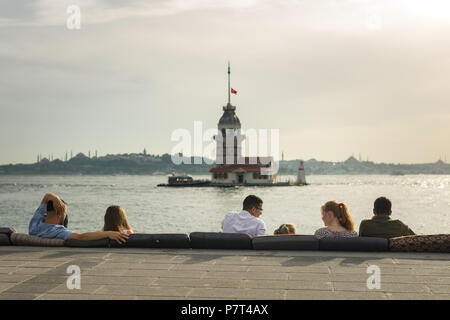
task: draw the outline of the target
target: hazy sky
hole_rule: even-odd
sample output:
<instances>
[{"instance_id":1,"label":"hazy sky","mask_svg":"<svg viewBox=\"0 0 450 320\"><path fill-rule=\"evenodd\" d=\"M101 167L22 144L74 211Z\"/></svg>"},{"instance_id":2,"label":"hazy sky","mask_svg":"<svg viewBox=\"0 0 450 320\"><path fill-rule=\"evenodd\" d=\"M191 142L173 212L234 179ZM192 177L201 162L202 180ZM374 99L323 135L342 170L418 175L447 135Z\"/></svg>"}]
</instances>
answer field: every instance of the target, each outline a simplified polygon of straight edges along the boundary
<instances>
[{"instance_id":1,"label":"hazy sky","mask_svg":"<svg viewBox=\"0 0 450 320\"><path fill-rule=\"evenodd\" d=\"M205 129L216 127L227 99L227 61L231 61L232 87L239 92L232 100L244 129L280 129L280 149L288 160L297 158L341 161L353 154L377 162L434 162L441 156L450 158L450 2L445 0L364 1L298 0L188 0L114 1L62 0L20 1L0 0L0 164L36 161L37 153L62 157L67 151L106 154L140 152L145 148L152 154L169 153L177 143L170 140L174 129L185 128L193 132L194 120L202 120ZM75 3L81 8L81 30L69 30L66 26L67 6Z\"/></svg>"}]
</instances>

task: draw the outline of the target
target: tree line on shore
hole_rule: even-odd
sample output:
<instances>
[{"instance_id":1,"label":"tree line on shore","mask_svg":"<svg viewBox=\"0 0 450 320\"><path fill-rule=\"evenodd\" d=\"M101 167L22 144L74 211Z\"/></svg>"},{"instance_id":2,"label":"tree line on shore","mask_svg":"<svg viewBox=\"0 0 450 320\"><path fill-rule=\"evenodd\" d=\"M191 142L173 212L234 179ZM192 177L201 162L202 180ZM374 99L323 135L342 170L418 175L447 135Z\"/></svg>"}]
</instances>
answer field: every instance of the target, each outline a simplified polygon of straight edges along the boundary
<instances>
[{"instance_id":1,"label":"tree line on shore","mask_svg":"<svg viewBox=\"0 0 450 320\"><path fill-rule=\"evenodd\" d=\"M165 175L170 174L173 170L178 174L204 175L209 174L209 170L216 165L203 162L199 164L194 164L194 157L185 157L187 164L174 165L170 154L152 155L143 153L137 154L108 155L101 157L89 157L80 153L66 162L58 159L51 161L45 158L33 164L12 164L0 166L0 174L101 174L122 174ZM360 161L352 156L342 162L319 161L315 159L310 159L304 162L305 174L389 174L393 175L414 174L450 174L450 165L440 160L434 163L412 164L376 163L369 161ZM297 175L299 160L284 160L279 162L278 175Z\"/></svg>"}]
</instances>

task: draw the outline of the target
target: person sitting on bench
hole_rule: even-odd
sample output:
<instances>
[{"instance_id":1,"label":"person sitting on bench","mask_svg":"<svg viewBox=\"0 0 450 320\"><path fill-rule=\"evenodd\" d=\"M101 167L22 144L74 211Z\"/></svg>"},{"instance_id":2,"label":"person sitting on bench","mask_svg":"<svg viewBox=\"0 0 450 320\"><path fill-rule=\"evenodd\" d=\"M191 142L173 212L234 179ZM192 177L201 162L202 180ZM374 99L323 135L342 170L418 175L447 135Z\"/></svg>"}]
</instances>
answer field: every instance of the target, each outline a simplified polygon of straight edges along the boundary
<instances>
[{"instance_id":1,"label":"person sitting on bench","mask_svg":"<svg viewBox=\"0 0 450 320\"><path fill-rule=\"evenodd\" d=\"M264 221L259 218L262 213L263 208L262 207L263 201L258 197L254 195L249 195L244 199L243 204L243 210L239 213L235 213L231 212L226 215L222 222L222 229L224 233L245 233L249 234L253 236L261 236L265 234L266 228Z\"/></svg>"},{"instance_id":2,"label":"person sitting on bench","mask_svg":"<svg viewBox=\"0 0 450 320\"><path fill-rule=\"evenodd\" d=\"M392 205L391 201L385 197L380 197L375 200L373 212L374 216L370 219L364 220L360 223L359 232L359 236L372 237L377 237L389 239L389 238L412 235L416 234L406 225L402 221L398 220L394 220L390 218L392 211L391 209Z\"/></svg>"},{"instance_id":3,"label":"person sitting on bench","mask_svg":"<svg viewBox=\"0 0 450 320\"><path fill-rule=\"evenodd\" d=\"M119 243L124 243L128 239L128 235L115 231L102 231L83 233L76 233L69 230L63 225L67 215L66 213L67 207L66 205L56 194L48 193L43 198L40 205L34 214L29 224L29 234L32 235L45 238L57 238L65 240L69 240L73 239L78 240L97 240L105 238L109 238L118 242Z\"/></svg>"}]
</instances>

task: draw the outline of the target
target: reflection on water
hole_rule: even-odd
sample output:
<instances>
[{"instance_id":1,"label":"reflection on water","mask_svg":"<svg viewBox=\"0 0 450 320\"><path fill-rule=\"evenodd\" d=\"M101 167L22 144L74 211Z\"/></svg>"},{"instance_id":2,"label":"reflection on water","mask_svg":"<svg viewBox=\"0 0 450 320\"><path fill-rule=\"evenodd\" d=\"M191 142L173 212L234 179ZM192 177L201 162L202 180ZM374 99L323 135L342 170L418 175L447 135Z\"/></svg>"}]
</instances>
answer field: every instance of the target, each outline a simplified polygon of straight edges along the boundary
<instances>
[{"instance_id":1,"label":"reflection on water","mask_svg":"<svg viewBox=\"0 0 450 320\"><path fill-rule=\"evenodd\" d=\"M109 205L118 204L124 207L133 228L139 232L178 232L189 233L195 231L220 231L220 224L223 217L228 211L240 211L245 195L256 194L264 200L264 212L261 217L265 222L270 234L282 223L295 223L299 234L312 233L322 225L319 209L322 204L329 200L336 200L347 203L357 227L362 219L371 218L373 202L378 196L386 196L393 201L393 218L401 219L417 233L431 234L442 233L450 233L450 175L413 175L397 176L379 175L339 176L307 176L309 186L275 187L203 188L156 188L157 183L166 183L166 177L162 176L0 176L0 226L12 226L20 232L27 232L29 220L46 192L53 192L59 195L69 204L70 228L78 232L94 231L102 228L104 212ZM281 180L295 180L295 176L282 176ZM195 176L200 180L209 176Z\"/></svg>"}]
</instances>

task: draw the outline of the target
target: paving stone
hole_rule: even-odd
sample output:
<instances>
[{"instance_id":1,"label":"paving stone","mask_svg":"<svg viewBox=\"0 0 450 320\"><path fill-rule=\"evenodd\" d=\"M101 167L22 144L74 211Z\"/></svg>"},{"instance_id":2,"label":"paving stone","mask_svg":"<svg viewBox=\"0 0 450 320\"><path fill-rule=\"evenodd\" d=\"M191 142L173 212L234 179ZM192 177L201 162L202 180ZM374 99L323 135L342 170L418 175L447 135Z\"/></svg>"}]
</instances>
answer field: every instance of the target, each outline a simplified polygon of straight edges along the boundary
<instances>
[{"instance_id":1,"label":"paving stone","mask_svg":"<svg viewBox=\"0 0 450 320\"><path fill-rule=\"evenodd\" d=\"M16 285L14 283L10 283L4 282L2 283L0 283L0 293Z\"/></svg>"},{"instance_id":2,"label":"paving stone","mask_svg":"<svg viewBox=\"0 0 450 320\"><path fill-rule=\"evenodd\" d=\"M353 267L331 267L331 273L334 274L343 275L347 274L354 275L367 275L367 277L371 276L369 275L371 274L367 273L367 268ZM380 271L382 276L385 275L398 275L396 274L405 275L415 275L417 274L414 269L409 268L405 268L399 269L394 266L383 266L385 267L380 267Z\"/></svg>"},{"instance_id":3,"label":"paving stone","mask_svg":"<svg viewBox=\"0 0 450 320\"><path fill-rule=\"evenodd\" d=\"M247 262L246 257L226 257L222 258L216 259L210 261L211 265L213 263L216 265L234 265L241 266L246 265L244 266L250 265L248 261Z\"/></svg>"},{"instance_id":4,"label":"paving stone","mask_svg":"<svg viewBox=\"0 0 450 320\"><path fill-rule=\"evenodd\" d=\"M130 276L145 277L155 277L178 278L201 278L205 275L206 271L198 271L192 270L188 271L160 270L143 270L138 269L125 273L124 275Z\"/></svg>"},{"instance_id":5,"label":"paving stone","mask_svg":"<svg viewBox=\"0 0 450 320\"><path fill-rule=\"evenodd\" d=\"M45 261L33 261L27 262L21 265L21 267L30 268L38 267L41 268L50 268L57 267L61 265L63 265L68 262L66 261L47 261L43 260Z\"/></svg>"},{"instance_id":6,"label":"paving stone","mask_svg":"<svg viewBox=\"0 0 450 320\"><path fill-rule=\"evenodd\" d=\"M433 254L378 252L334 252L282 251L159 249L54 248L45 247L0 247L0 299L114 299L118 297L125 299L277 299L425 299L450 300L450 254ZM81 291L67 289L67 267L72 264L81 266ZM366 280L372 275L366 272L369 265L378 265L381 270L381 290L367 290Z\"/></svg>"},{"instance_id":7,"label":"paving stone","mask_svg":"<svg viewBox=\"0 0 450 320\"><path fill-rule=\"evenodd\" d=\"M95 292L103 287L104 287L104 285L98 284L88 284L84 283L82 278L81 277L80 288L81 289L69 289L67 285L67 283L61 284L49 290L48 293L55 293L60 294L58 293L69 294L90 294Z\"/></svg>"},{"instance_id":8,"label":"paving stone","mask_svg":"<svg viewBox=\"0 0 450 320\"><path fill-rule=\"evenodd\" d=\"M147 296L166 296L181 297L185 297L190 290L192 290L191 288L179 287L166 287L144 286L122 286L106 285L96 292L96 294L115 294L124 295Z\"/></svg>"},{"instance_id":9,"label":"paving stone","mask_svg":"<svg viewBox=\"0 0 450 320\"><path fill-rule=\"evenodd\" d=\"M191 279L169 278L157 278L152 284L152 286L159 286L163 287L167 286L178 287L198 287L202 288L202 287L225 288L242 288L242 280L220 279Z\"/></svg>"},{"instance_id":10,"label":"paving stone","mask_svg":"<svg viewBox=\"0 0 450 320\"><path fill-rule=\"evenodd\" d=\"M188 298L184 297L164 296L151 296L153 295L147 296L145 295L135 296L135 300L185 300ZM215 299L210 299L213 300Z\"/></svg>"},{"instance_id":11,"label":"paving stone","mask_svg":"<svg viewBox=\"0 0 450 320\"><path fill-rule=\"evenodd\" d=\"M118 270L122 269L127 270L141 269L146 270L167 270L171 269L174 265L174 264L152 263L126 263L122 262L120 263L116 263L106 262L92 268L92 270L103 270L108 271L112 269L116 269Z\"/></svg>"},{"instance_id":12,"label":"paving stone","mask_svg":"<svg viewBox=\"0 0 450 320\"><path fill-rule=\"evenodd\" d=\"M15 270L15 267L11 267L13 266L9 267L0 267L0 275L3 274L7 274Z\"/></svg>"},{"instance_id":13,"label":"paving stone","mask_svg":"<svg viewBox=\"0 0 450 320\"><path fill-rule=\"evenodd\" d=\"M114 276L112 275L119 276L124 275L128 271L124 269L107 269L109 270L101 269L88 269L90 270L82 271L82 275L90 275L95 276L93 275L103 276L107 275L110 276Z\"/></svg>"},{"instance_id":14,"label":"paving stone","mask_svg":"<svg viewBox=\"0 0 450 320\"><path fill-rule=\"evenodd\" d=\"M330 281L333 279L331 274L323 274L317 273L303 272L301 273L288 273L288 280L308 280L313 281L317 280Z\"/></svg>"},{"instance_id":15,"label":"paving stone","mask_svg":"<svg viewBox=\"0 0 450 320\"><path fill-rule=\"evenodd\" d=\"M220 272L212 271L210 272L206 272L204 278L227 279L237 279L241 280L246 279L259 279L263 280L267 279L278 280L288 280L288 273L281 273L259 272Z\"/></svg>"},{"instance_id":16,"label":"paving stone","mask_svg":"<svg viewBox=\"0 0 450 320\"><path fill-rule=\"evenodd\" d=\"M171 270L177 271L178 270L193 270L214 271L228 271L241 272L245 272L250 268L246 266L239 266L210 264L176 264Z\"/></svg>"},{"instance_id":17,"label":"paving stone","mask_svg":"<svg viewBox=\"0 0 450 320\"><path fill-rule=\"evenodd\" d=\"M38 295L39 294L29 293L21 293L7 292L4 292L0 293L0 300L31 300L37 297Z\"/></svg>"},{"instance_id":18,"label":"paving stone","mask_svg":"<svg viewBox=\"0 0 450 320\"><path fill-rule=\"evenodd\" d=\"M27 263L28 262L22 261L11 260L9 261L0 261L0 268L7 267L16 267L21 266Z\"/></svg>"},{"instance_id":19,"label":"paving stone","mask_svg":"<svg viewBox=\"0 0 450 320\"><path fill-rule=\"evenodd\" d=\"M431 266L435 265L438 266L442 266L447 267L449 262L446 259L442 260L421 259L401 259L396 258L392 259L396 265L400 266L406 264L406 265Z\"/></svg>"},{"instance_id":20,"label":"paving stone","mask_svg":"<svg viewBox=\"0 0 450 320\"><path fill-rule=\"evenodd\" d=\"M38 267L26 268L22 268L22 267L13 271L13 274L18 274L33 275L46 273L52 270L55 270L52 268L44 268Z\"/></svg>"},{"instance_id":21,"label":"paving stone","mask_svg":"<svg viewBox=\"0 0 450 320\"><path fill-rule=\"evenodd\" d=\"M433 294L450 294L450 285L428 285Z\"/></svg>"},{"instance_id":22,"label":"paving stone","mask_svg":"<svg viewBox=\"0 0 450 320\"><path fill-rule=\"evenodd\" d=\"M450 295L440 295L430 294L410 293L400 293L396 292L398 293L386 293L387 297L388 296L389 300L448 300L450 299Z\"/></svg>"},{"instance_id":23,"label":"paving stone","mask_svg":"<svg viewBox=\"0 0 450 320\"><path fill-rule=\"evenodd\" d=\"M367 267L339 267L341 266L335 267L331 266L330 269L332 274L367 274Z\"/></svg>"},{"instance_id":24,"label":"paving stone","mask_svg":"<svg viewBox=\"0 0 450 320\"><path fill-rule=\"evenodd\" d=\"M432 268L434 269L428 268L418 268L414 270L416 275L437 275L448 276L450 273L450 269L448 268Z\"/></svg>"},{"instance_id":25,"label":"paving stone","mask_svg":"<svg viewBox=\"0 0 450 320\"><path fill-rule=\"evenodd\" d=\"M88 294L79 294L75 293L71 294L65 293L46 293L36 298L36 300L134 300L137 298L134 296L114 295L106 294L108 295Z\"/></svg>"},{"instance_id":26,"label":"paving stone","mask_svg":"<svg viewBox=\"0 0 450 320\"><path fill-rule=\"evenodd\" d=\"M306 290L287 290L286 299L291 300L375 300L373 299L380 300L378 299L384 300L388 299L384 293L380 292L366 292L362 293L356 292L332 292L328 291Z\"/></svg>"},{"instance_id":27,"label":"paving stone","mask_svg":"<svg viewBox=\"0 0 450 320\"><path fill-rule=\"evenodd\" d=\"M258 299L263 300L272 299L277 300L284 299L285 295L285 290L269 289L245 289L223 288L195 288L189 293L188 298L193 297L210 297L220 299L227 299L231 297L239 299Z\"/></svg>"},{"instance_id":28,"label":"paving stone","mask_svg":"<svg viewBox=\"0 0 450 320\"><path fill-rule=\"evenodd\" d=\"M305 267L299 266L294 267L294 266L285 267L281 266L249 266L248 271L251 272L287 272L291 273L304 272L310 272L328 274L330 269L326 266L322 266L314 267L309 266Z\"/></svg>"},{"instance_id":29,"label":"paving stone","mask_svg":"<svg viewBox=\"0 0 450 320\"><path fill-rule=\"evenodd\" d=\"M35 293L37 294L45 292L52 289L53 288L54 288L59 285L58 284L54 284L34 283L30 283L24 282L11 287L5 291L2 292L6 294L13 293Z\"/></svg>"},{"instance_id":30,"label":"paving stone","mask_svg":"<svg viewBox=\"0 0 450 320\"><path fill-rule=\"evenodd\" d=\"M97 276L83 275L81 278L82 283L90 285L95 284L121 285L130 285L143 286L147 286L153 283L157 278L142 277L120 276Z\"/></svg>"},{"instance_id":31,"label":"paving stone","mask_svg":"<svg viewBox=\"0 0 450 320\"><path fill-rule=\"evenodd\" d=\"M8 282L17 283L28 280L34 277L33 275L29 275L5 274L0 274L0 283L4 282Z\"/></svg>"},{"instance_id":32,"label":"paving stone","mask_svg":"<svg viewBox=\"0 0 450 320\"><path fill-rule=\"evenodd\" d=\"M357 283L355 282L349 283L351 282L333 282L334 290L337 291L349 291L370 292L380 291L387 292L409 292L428 293L429 291L425 285L421 284L408 284L390 283L386 283L381 280L381 289L368 289L366 282Z\"/></svg>"},{"instance_id":33,"label":"paving stone","mask_svg":"<svg viewBox=\"0 0 450 320\"><path fill-rule=\"evenodd\" d=\"M34 276L25 282L25 283L30 284L37 284L41 283L46 284L59 284L66 283L67 280L69 275L64 275L66 276L47 274L41 274L43 275L38 275Z\"/></svg>"},{"instance_id":34,"label":"paving stone","mask_svg":"<svg viewBox=\"0 0 450 320\"><path fill-rule=\"evenodd\" d=\"M429 284L433 284L450 285L450 277L446 276L437 275L433 276L421 276L417 278L420 279L424 281L425 283Z\"/></svg>"},{"instance_id":35,"label":"paving stone","mask_svg":"<svg viewBox=\"0 0 450 320\"><path fill-rule=\"evenodd\" d=\"M363 273L364 274L358 273L353 274L351 273L343 273L339 274L331 274L332 281L335 282L349 282L366 283L367 279L371 276L371 274Z\"/></svg>"},{"instance_id":36,"label":"paving stone","mask_svg":"<svg viewBox=\"0 0 450 320\"><path fill-rule=\"evenodd\" d=\"M243 280L243 288L252 288L259 289L257 288L266 289L287 289L292 290L290 289L306 290L310 289L311 290L326 290L331 291L333 287L331 282L315 281L303 281L281 280Z\"/></svg>"}]
</instances>

